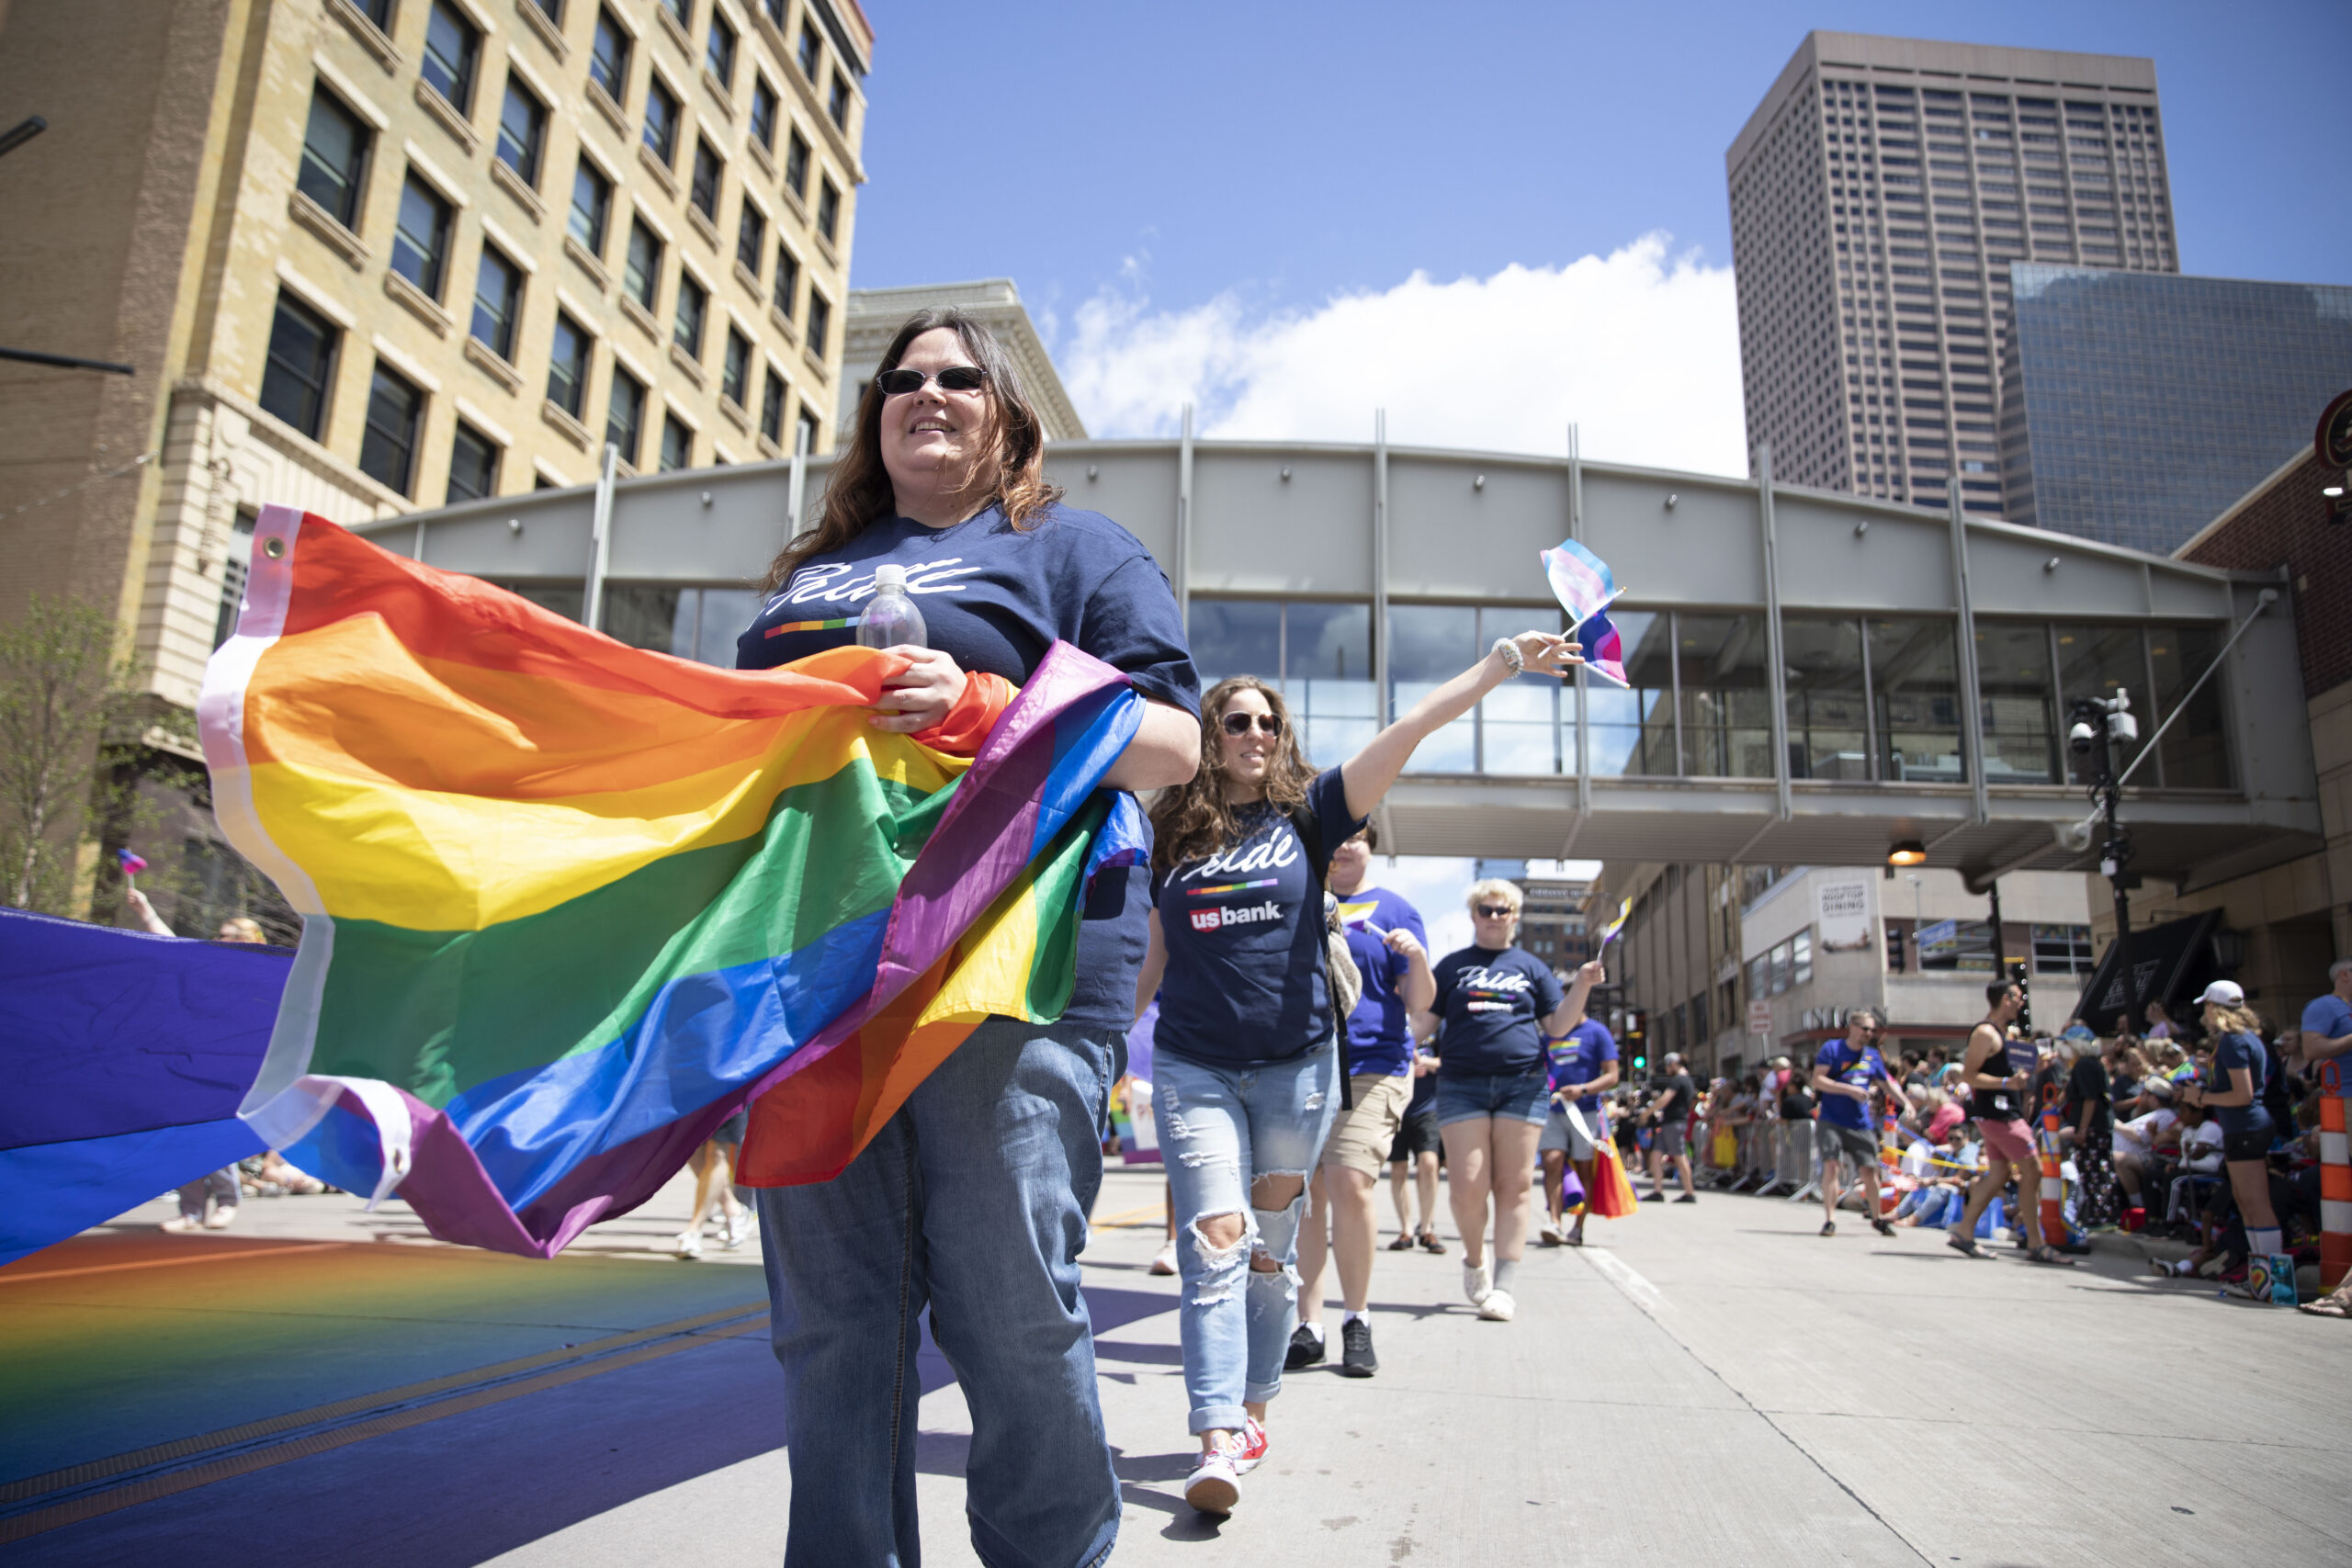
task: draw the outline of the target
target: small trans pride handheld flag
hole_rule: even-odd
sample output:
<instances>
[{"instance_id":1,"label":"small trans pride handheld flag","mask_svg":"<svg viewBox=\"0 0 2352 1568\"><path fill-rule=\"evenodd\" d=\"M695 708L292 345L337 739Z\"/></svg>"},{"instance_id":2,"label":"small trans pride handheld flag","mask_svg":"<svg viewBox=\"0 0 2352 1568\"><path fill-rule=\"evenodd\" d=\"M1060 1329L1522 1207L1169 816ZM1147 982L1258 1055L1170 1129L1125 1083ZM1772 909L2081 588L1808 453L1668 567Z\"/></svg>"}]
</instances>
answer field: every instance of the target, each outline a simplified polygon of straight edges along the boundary
<instances>
[{"instance_id":1,"label":"small trans pride handheld flag","mask_svg":"<svg viewBox=\"0 0 2352 1568\"><path fill-rule=\"evenodd\" d=\"M1623 667L1622 640L1605 608L1622 593L1606 562L1572 539L1554 549L1539 552L1550 586L1570 617L1571 626L1588 669L1622 688L1631 685Z\"/></svg>"}]
</instances>

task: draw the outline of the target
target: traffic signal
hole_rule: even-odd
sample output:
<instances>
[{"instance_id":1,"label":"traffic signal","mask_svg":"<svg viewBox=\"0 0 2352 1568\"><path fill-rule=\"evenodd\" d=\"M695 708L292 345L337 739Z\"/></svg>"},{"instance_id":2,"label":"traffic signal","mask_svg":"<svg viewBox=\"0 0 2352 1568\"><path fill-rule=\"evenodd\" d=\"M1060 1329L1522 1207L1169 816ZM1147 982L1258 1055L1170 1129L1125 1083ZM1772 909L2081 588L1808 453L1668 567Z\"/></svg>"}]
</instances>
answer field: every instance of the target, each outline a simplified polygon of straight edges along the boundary
<instances>
[{"instance_id":1,"label":"traffic signal","mask_svg":"<svg viewBox=\"0 0 2352 1568\"><path fill-rule=\"evenodd\" d=\"M1646 1056L1637 1055L1633 1059L1633 1066L1637 1072L1646 1069Z\"/></svg>"}]
</instances>

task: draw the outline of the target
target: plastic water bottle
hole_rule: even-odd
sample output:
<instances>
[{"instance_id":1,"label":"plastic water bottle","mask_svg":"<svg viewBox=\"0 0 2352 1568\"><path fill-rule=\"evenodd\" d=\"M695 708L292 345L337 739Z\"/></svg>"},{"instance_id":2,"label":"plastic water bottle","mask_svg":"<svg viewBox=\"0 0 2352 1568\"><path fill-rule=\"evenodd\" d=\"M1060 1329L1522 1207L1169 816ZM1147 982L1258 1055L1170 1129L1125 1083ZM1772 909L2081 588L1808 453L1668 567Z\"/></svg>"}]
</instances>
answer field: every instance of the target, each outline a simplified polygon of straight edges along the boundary
<instances>
[{"instance_id":1,"label":"plastic water bottle","mask_svg":"<svg viewBox=\"0 0 2352 1568\"><path fill-rule=\"evenodd\" d=\"M886 563L874 568L875 591L861 614L857 629L857 644L862 647L884 649L895 646L927 646L925 622L907 591L905 567Z\"/></svg>"}]
</instances>

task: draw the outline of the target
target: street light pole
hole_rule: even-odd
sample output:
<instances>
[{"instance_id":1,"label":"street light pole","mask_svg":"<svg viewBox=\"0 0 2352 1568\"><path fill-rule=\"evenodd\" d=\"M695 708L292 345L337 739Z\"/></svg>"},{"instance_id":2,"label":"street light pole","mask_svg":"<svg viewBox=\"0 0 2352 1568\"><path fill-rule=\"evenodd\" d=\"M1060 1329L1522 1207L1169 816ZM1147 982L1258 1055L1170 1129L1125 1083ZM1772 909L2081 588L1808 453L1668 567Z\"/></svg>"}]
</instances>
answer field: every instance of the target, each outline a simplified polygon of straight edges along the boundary
<instances>
[{"instance_id":1,"label":"street light pole","mask_svg":"<svg viewBox=\"0 0 2352 1568\"><path fill-rule=\"evenodd\" d=\"M2129 710L2128 693L2120 689L2114 699L2077 698L2070 705L2069 745L2075 754L2088 761L2096 773L2090 795L2105 822L2105 836L2100 848L2100 872L2109 879L2117 926L2114 953L2123 998L2118 1028L2137 1034L2141 1027L2138 990L2132 957L2128 889L2137 879L2127 872L2132 846L2119 820L2120 784L2114 766L2113 741L2137 739L2137 726Z\"/></svg>"}]
</instances>

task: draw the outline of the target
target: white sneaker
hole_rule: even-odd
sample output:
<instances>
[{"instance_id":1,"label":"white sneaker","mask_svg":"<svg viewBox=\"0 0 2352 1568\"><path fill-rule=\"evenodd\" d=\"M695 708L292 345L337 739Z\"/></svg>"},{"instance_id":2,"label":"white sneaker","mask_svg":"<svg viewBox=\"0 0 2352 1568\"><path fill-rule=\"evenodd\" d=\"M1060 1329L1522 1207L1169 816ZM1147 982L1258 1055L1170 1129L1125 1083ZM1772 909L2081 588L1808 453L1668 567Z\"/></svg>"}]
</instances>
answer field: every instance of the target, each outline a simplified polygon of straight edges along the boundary
<instances>
[{"instance_id":1,"label":"white sneaker","mask_svg":"<svg viewBox=\"0 0 2352 1568\"><path fill-rule=\"evenodd\" d=\"M1473 1265L1465 1260L1463 1267L1463 1287L1466 1299L1474 1305L1482 1304L1492 1292L1491 1273L1487 1264Z\"/></svg>"},{"instance_id":2,"label":"white sneaker","mask_svg":"<svg viewBox=\"0 0 2352 1568\"><path fill-rule=\"evenodd\" d=\"M742 1222L742 1217L740 1213L728 1215L725 1223L722 1245L724 1250L731 1252L740 1248L748 1236L748 1228Z\"/></svg>"},{"instance_id":3,"label":"white sneaker","mask_svg":"<svg viewBox=\"0 0 2352 1568\"><path fill-rule=\"evenodd\" d=\"M182 1214L160 1223L159 1229L166 1233L184 1234L198 1231L205 1227L201 1217Z\"/></svg>"},{"instance_id":4,"label":"white sneaker","mask_svg":"<svg viewBox=\"0 0 2352 1568\"><path fill-rule=\"evenodd\" d=\"M1153 1276L1172 1276L1178 1272L1175 1240L1170 1237L1155 1256L1148 1271Z\"/></svg>"},{"instance_id":5,"label":"white sneaker","mask_svg":"<svg viewBox=\"0 0 2352 1568\"><path fill-rule=\"evenodd\" d=\"M1238 1500L1238 1472L1232 1454L1223 1450L1204 1453L1186 1482L1183 1495L1186 1502L1198 1511L1220 1516L1229 1514Z\"/></svg>"},{"instance_id":6,"label":"white sneaker","mask_svg":"<svg viewBox=\"0 0 2352 1568\"><path fill-rule=\"evenodd\" d=\"M1563 1234L1557 1223L1547 1219L1540 1228L1539 1241L1542 1246L1553 1247L1562 1245Z\"/></svg>"},{"instance_id":7,"label":"white sneaker","mask_svg":"<svg viewBox=\"0 0 2352 1568\"><path fill-rule=\"evenodd\" d=\"M1510 1292L1500 1290L1491 1290L1478 1301L1478 1316L1484 1320L1498 1322L1511 1322L1515 1312L1515 1303Z\"/></svg>"},{"instance_id":8,"label":"white sneaker","mask_svg":"<svg viewBox=\"0 0 2352 1568\"><path fill-rule=\"evenodd\" d=\"M236 1205L217 1206L204 1223L205 1228L212 1230L225 1229L235 1221L238 1211Z\"/></svg>"},{"instance_id":9,"label":"white sneaker","mask_svg":"<svg viewBox=\"0 0 2352 1568\"><path fill-rule=\"evenodd\" d=\"M698 1229L681 1233L673 1241L675 1256L684 1258L698 1258L703 1250Z\"/></svg>"}]
</instances>

